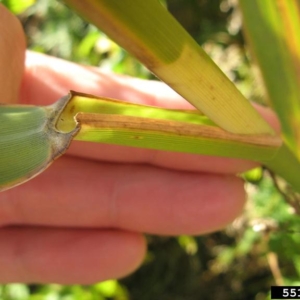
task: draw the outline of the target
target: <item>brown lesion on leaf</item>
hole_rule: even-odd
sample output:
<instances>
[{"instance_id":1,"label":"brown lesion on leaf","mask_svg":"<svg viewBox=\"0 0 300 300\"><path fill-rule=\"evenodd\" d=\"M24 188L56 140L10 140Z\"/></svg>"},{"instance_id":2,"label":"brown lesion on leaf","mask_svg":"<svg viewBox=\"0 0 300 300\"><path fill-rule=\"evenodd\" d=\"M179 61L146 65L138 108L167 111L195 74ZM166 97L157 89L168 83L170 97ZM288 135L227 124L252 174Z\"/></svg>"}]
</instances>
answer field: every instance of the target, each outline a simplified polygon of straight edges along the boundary
<instances>
[{"instance_id":1,"label":"brown lesion on leaf","mask_svg":"<svg viewBox=\"0 0 300 300\"><path fill-rule=\"evenodd\" d=\"M199 138L219 139L224 141L241 142L241 143L259 145L269 147L279 147L282 142L279 137L265 134L263 135L253 135L233 134L215 126L190 124L182 122L166 120L152 119L120 115L109 115L85 113L79 113L76 117L76 119L81 126L84 126L96 128L123 129L135 131L136 130L169 134L173 134L190 137Z\"/></svg>"},{"instance_id":2,"label":"brown lesion on leaf","mask_svg":"<svg viewBox=\"0 0 300 300\"><path fill-rule=\"evenodd\" d=\"M71 106L69 110L71 114L74 114L75 110L75 105L74 104L72 105Z\"/></svg>"},{"instance_id":3,"label":"brown lesion on leaf","mask_svg":"<svg viewBox=\"0 0 300 300\"><path fill-rule=\"evenodd\" d=\"M136 136L129 136L133 139L138 140L142 140L143 138L144 137L140 136L134 135Z\"/></svg>"}]
</instances>

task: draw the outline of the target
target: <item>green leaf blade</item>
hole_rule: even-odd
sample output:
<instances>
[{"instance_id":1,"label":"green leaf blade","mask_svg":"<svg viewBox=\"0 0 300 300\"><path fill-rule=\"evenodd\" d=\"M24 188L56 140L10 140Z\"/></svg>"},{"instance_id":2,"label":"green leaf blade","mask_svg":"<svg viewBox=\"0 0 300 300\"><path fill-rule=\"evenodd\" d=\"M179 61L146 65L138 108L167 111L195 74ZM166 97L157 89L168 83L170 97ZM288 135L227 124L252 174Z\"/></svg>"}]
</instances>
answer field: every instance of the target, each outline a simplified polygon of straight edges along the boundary
<instances>
[{"instance_id":1,"label":"green leaf blade","mask_svg":"<svg viewBox=\"0 0 300 300\"><path fill-rule=\"evenodd\" d=\"M104 31L118 43L134 55L155 74L211 119L215 123L229 132L241 134L275 134L272 129L260 116L229 80L220 70L207 55L158 1L154 0L72 0L66 1L97 26Z\"/></svg>"},{"instance_id":2,"label":"green leaf blade","mask_svg":"<svg viewBox=\"0 0 300 300\"><path fill-rule=\"evenodd\" d=\"M245 28L250 46L259 65L261 70L271 104L276 111L280 119L285 140L291 149L300 157L300 136L299 132L300 124L300 34L300 6L299 1L269 0L264 1L256 0L251 1L241 0L240 3L243 13Z\"/></svg>"},{"instance_id":3,"label":"green leaf blade","mask_svg":"<svg viewBox=\"0 0 300 300\"><path fill-rule=\"evenodd\" d=\"M200 113L195 111L168 109L123 102L112 99L98 97L72 91L69 97L68 103L59 118L56 126L59 131L65 132L75 129L77 121L80 129L74 139L79 140L159 150L207 155L213 155L249 159L258 161L271 159L276 153L281 144L280 138L267 135L256 136L238 135L226 132Z\"/></svg>"},{"instance_id":4,"label":"green leaf blade","mask_svg":"<svg viewBox=\"0 0 300 300\"><path fill-rule=\"evenodd\" d=\"M66 99L63 98L53 105L47 107L27 106L18 106L0 105L0 192L23 183L36 176L43 171L57 158L65 152L78 128L73 128L69 133L58 132L55 127L57 119L66 103Z\"/></svg>"}]
</instances>

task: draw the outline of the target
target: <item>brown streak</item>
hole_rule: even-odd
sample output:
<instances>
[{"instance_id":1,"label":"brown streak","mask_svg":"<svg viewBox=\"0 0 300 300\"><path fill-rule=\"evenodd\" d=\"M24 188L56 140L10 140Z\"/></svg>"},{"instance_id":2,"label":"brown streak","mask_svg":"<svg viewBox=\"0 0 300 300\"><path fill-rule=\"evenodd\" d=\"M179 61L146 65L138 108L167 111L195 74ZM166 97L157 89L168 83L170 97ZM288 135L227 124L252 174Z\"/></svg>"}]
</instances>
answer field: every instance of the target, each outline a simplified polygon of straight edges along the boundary
<instances>
[{"instance_id":1,"label":"brown streak","mask_svg":"<svg viewBox=\"0 0 300 300\"><path fill-rule=\"evenodd\" d=\"M87 126L97 128L114 128L138 130L155 131L185 136L196 137L203 137L217 139L227 140L270 147L279 147L281 144L281 140L278 136L264 135L243 135L230 133L218 127L213 126L189 124L183 122L164 120L150 119L128 116L84 113L80 113L76 116L76 120L83 126Z\"/></svg>"}]
</instances>

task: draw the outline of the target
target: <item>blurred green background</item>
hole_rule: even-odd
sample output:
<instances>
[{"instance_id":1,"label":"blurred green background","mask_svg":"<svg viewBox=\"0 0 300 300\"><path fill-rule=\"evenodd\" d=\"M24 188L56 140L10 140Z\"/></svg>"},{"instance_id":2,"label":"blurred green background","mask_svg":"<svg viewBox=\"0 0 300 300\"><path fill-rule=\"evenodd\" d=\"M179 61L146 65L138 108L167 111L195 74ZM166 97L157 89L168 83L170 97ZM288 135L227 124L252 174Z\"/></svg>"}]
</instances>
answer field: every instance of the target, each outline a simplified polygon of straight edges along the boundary
<instances>
[{"instance_id":1,"label":"blurred green background","mask_svg":"<svg viewBox=\"0 0 300 300\"><path fill-rule=\"evenodd\" d=\"M272 179L265 170L257 169L245 175L246 181L245 186L248 193L248 201L243 214L223 231L197 237L186 236L174 237L147 236L149 249L143 265L132 275L121 280L111 280L89 286L65 286L54 284L40 285L9 284L0 286L0 300L57 300L90 300L94 299L125 300L181 300L214 299L223 300L254 299L259 300L270 299L270 286L275 284L300 285L300 221L291 206L286 203L283 196L275 189ZM24 27L29 49L84 64L98 66L104 69L137 77L155 79L152 75L140 64L95 27L87 23L60 1L54 0L0 0L6 6L19 17ZM236 0L170 0L161 1L178 20L200 44L247 98L264 104L263 90L258 73L255 69L247 49L242 31L242 21Z\"/></svg>"}]
</instances>

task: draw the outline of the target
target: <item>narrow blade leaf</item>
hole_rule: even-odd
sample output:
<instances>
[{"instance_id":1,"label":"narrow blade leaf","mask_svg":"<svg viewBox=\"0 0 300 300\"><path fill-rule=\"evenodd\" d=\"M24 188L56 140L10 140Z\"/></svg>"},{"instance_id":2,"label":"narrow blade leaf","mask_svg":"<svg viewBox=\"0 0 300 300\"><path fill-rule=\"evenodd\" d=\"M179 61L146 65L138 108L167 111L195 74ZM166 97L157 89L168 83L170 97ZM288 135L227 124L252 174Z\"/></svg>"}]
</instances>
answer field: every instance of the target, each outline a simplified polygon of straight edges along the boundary
<instances>
[{"instance_id":1,"label":"narrow blade leaf","mask_svg":"<svg viewBox=\"0 0 300 300\"><path fill-rule=\"evenodd\" d=\"M135 56L155 74L222 128L230 132L240 134L274 134L273 130L259 115L230 81L180 25L157 0L65 0L72 6L93 23L105 32L118 43Z\"/></svg>"},{"instance_id":2,"label":"narrow blade leaf","mask_svg":"<svg viewBox=\"0 0 300 300\"><path fill-rule=\"evenodd\" d=\"M240 0L240 4L242 9L244 20L244 25L250 46L260 67L267 90L270 103L276 111L280 119L285 140L293 151L300 157L300 62L300 2L297 0L250 0Z\"/></svg>"}]
</instances>

